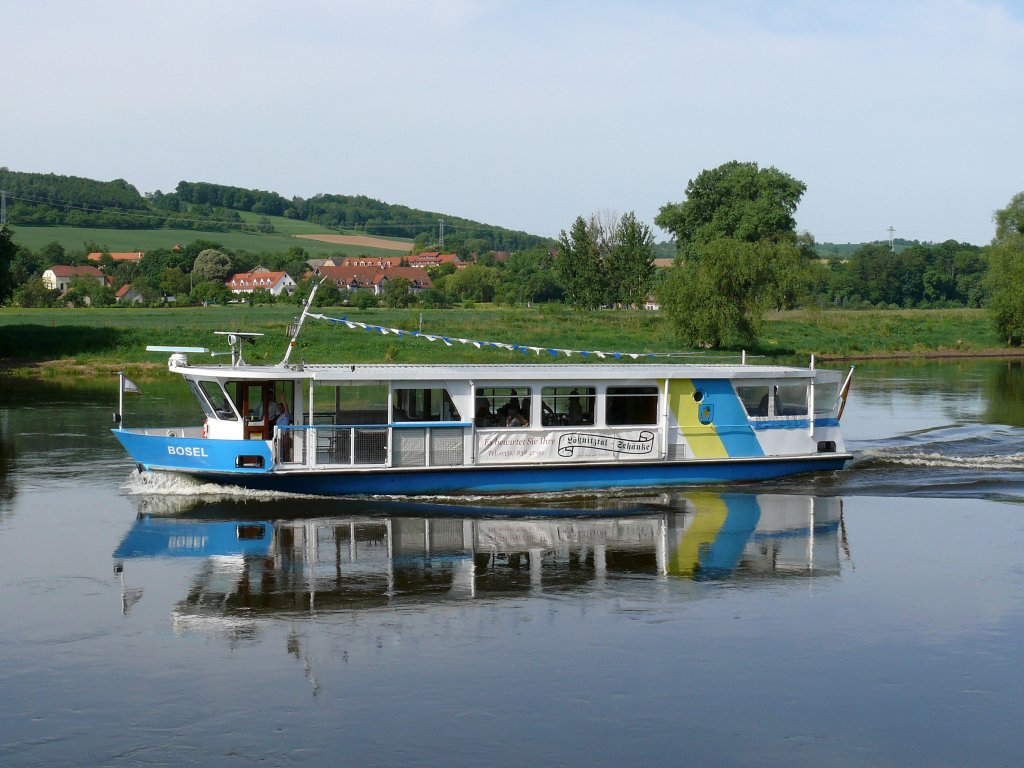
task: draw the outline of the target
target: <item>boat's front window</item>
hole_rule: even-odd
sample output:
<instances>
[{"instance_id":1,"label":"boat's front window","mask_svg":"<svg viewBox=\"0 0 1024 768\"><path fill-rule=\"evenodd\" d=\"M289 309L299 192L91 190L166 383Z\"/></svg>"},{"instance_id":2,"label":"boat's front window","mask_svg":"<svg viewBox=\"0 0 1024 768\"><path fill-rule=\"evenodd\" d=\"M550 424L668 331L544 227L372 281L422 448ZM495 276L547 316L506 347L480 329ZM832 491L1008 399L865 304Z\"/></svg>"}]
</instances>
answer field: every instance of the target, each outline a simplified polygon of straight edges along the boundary
<instances>
[{"instance_id":1,"label":"boat's front window","mask_svg":"<svg viewBox=\"0 0 1024 768\"><path fill-rule=\"evenodd\" d=\"M393 421L461 421L461 417L447 390L440 388L410 389L394 389L393 409Z\"/></svg>"},{"instance_id":2,"label":"boat's front window","mask_svg":"<svg viewBox=\"0 0 1024 768\"><path fill-rule=\"evenodd\" d=\"M592 426L594 422L596 391L595 387L567 386L565 387L544 387L542 391L542 421L545 426L574 426L581 425Z\"/></svg>"},{"instance_id":3,"label":"boat's front window","mask_svg":"<svg viewBox=\"0 0 1024 768\"><path fill-rule=\"evenodd\" d=\"M609 426L657 424L658 387L653 386L631 386L627 387L608 387L606 399L606 421Z\"/></svg>"},{"instance_id":4,"label":"boat's front window","mask_svg":"<svg viewBox=\"0 0 1024 768\"><path fill-rule=\"evenodd\" d=\"M802 382L798 384L780 384L774 388L774 398L773 413L777 416L807 416L807 385Z\"/></svg>"},{"instance_id":5,"label":"boat's front window","mask_svg":"<svg viewBox=\"0 0 1024 768\"><path fill-rule=\"evenodd\" d=\"M526 387L486 387L477 390L474 421L477 427L529 427L530 407L530 389Z\"/></svg>"},{"instance_id":6,"label":"boat's front window","mask_svg":"<svg viewBox=\"0 0 1024 768\"><path fill-rule=\"evenodd\" d=\"M189 384L197 395L207 416L222 420L237 420L237 415L231 406L227 395L219 383L214 381L203 381L195 382L189 379Z\"/></svg>"},{"instance_id":7,"label":"boat's front window","mask_svg":"<svg viewBox=\"0 0 1024 768\"><path fill-rule=\"evenodd\" d=\"M767 417L769 414L769 393L770 387L766 384L760 384L756 385L737 386L736 391L749 417Z\"/></svg>"},{"instance_id":8,"label":"boat's front window","mask_svg":"<svg viewBox=\"0 0 1024 768\"><path fill-rule=\"evenodd\" d=\"M816 384L814 399L814 410L816 416L830 416L835 410L838 402L839 394L839 382L825 383Z\"/></svg>"}]
</instances>

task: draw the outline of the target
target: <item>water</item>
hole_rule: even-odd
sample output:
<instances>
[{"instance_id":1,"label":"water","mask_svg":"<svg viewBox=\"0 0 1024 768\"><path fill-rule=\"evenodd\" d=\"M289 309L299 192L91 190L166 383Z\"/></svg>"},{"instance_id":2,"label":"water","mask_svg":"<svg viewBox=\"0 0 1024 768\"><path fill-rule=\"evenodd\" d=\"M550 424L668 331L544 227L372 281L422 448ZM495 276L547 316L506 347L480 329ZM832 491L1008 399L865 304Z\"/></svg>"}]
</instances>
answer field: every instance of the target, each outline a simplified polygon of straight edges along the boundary
<instances>
[{"instance_id":1,"label":"water","mask_svg":"<svg viewBox=\"0 0 1024 768\"><path fill-rule=\"evenodd\" d=\"M754 486L570 498L407 501L287 498L195 487L167 478L143 481L108 432L115 383L62 385L0 380L0 716L0 765L616 765L652 764L909 766L1019 765L1024 757L1015 732L1024 712L1023 448L1024 378L1019 363L989 361L859 366L844 424L857 458L848 471ZM175 426L194 419L194 407L174 383L147 384L128 404L128 423ZM510 518L526 505L564 512L553 520Z\"/></svg>"}]
</instances>

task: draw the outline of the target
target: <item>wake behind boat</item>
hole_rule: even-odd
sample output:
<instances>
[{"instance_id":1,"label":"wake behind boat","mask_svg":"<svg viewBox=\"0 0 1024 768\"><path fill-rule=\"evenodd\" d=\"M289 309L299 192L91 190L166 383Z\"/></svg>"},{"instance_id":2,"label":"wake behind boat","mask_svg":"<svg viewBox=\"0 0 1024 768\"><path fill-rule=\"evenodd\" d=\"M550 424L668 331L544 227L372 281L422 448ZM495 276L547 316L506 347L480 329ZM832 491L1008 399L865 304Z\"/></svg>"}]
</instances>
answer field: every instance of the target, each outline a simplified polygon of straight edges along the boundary
<instances>
[{"instance_id":1,"label":"wake behind boat","mask_svg":"<svg viewBox=\"0 0 1024 768\"><path fill-rule=\"evenodd\" d=\"M209 351L202 348L150 348L170 352L169 370L182 376L206 414L204 424L171 429L113 429L141 472L159 470L252 489L314 494L434 494L586 491L614 487L643 487L767 480L805 472L839 470L849 458L838 426L851 378L837 371L773 365L648 363L453 365L344 364L323 365L289 364L288 357L308 312L304 311L283 361L276 365L248 365L241 356L242 344L259 334L226 333L233 350L231 364L194 364L188 356Z\"/></svg>"}]
</instances>

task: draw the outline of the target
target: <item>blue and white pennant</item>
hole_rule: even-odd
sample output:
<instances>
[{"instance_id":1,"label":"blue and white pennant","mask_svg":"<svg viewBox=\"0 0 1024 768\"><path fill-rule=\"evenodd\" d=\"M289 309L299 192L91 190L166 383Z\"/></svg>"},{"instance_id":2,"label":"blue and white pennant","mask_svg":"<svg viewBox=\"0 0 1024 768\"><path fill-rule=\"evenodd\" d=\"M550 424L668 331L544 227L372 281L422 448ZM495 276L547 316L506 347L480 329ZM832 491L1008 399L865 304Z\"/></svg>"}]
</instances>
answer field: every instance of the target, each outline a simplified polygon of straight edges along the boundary
<instances>
[{"instance_id":1,"label":"blue and white pennant","mask_svg":"<svg viewBox=\"0 0 1024 768\"><path fill-rule=\"evenodd\" d=\"M643 353L609 352L594 350L579 350L518 344L453 337L388 327L350 320L346 317L336 318L320 314L309 314L308 317L324 320L337 325L343 325L350 329L360 329L385 335L394 335L401 338L407 336L425 339L432 342L439 341L450 347L457 343L471 345L479 349L488 348L497 348L529 354L534 352L537 356L546 353L556 358L561 355L568 357L578 355L585 358L591 356L601 359L618 359L629 358L635 360L645 358L693 356L691 354L669 353Z\"/></svg>"}]
</instances>

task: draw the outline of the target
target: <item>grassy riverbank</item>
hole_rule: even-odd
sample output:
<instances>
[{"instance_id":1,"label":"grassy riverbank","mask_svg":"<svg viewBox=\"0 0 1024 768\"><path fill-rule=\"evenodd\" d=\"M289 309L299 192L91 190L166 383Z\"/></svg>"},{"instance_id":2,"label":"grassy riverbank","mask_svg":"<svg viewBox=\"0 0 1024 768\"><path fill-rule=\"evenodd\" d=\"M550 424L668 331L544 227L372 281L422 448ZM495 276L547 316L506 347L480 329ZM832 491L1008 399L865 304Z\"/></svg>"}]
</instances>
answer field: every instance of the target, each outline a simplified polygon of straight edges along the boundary
<instances>
[{"instance_id":1,"label":"grassy riverbank","mask_svg":"<svg viewBox=\"0 0 1024 768\"><path fill-rule=\"evenodd\" d=\"M299 311L292 305L158 309L0 310L0 368L53 375L124 368L131 370L162 369L167 359L165 354L144 352L147 344L203 346L223 351L227 345L211 332L218 330L240 330L267 334L245 354L252 362L276 362L284 355L287 327ZM822 359L912 355L922 356L1012 353L996 336L987 313L981 310L835 311L802 310L775 314L765 322L759 346L747 352L786 359L805 359L813 352ZM562 307L498 308L479 306L472 309L428 310L351 310L347 308L323 309L322 314L379 325L478 340L499 341L524 345L615 352L686 352L674 341L668 321L659 312L577 312ZM313 319L308 321L292 359L313 362L487 362L556 361L549 355L534 356L455 343L451 348L441 343L351 329Z\"/></svg>"}]
</instances>

